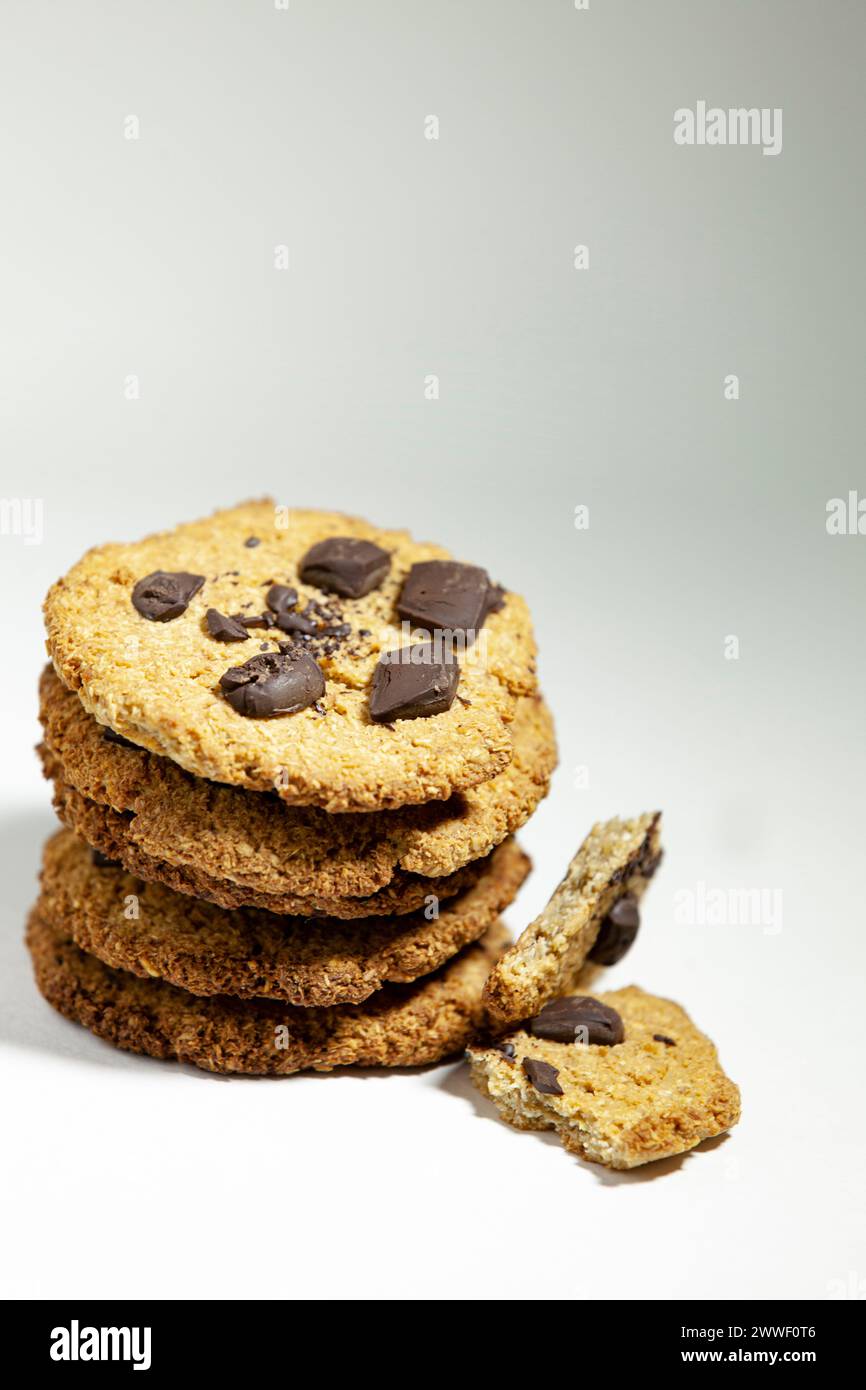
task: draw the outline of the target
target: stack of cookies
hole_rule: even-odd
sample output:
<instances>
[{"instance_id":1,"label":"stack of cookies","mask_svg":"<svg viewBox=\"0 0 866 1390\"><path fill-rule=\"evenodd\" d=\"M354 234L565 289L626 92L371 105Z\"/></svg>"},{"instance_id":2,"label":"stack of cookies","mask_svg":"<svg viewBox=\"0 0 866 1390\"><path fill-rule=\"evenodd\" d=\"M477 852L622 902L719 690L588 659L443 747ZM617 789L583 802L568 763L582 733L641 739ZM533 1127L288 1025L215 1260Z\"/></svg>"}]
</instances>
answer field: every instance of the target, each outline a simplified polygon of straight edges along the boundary
<instances>
[{"instance_id":1,"label":"stack of cookies","mask_svg":"<svg viewBox=\"0 0 866 1390\"><path fill-rule=\"evenodd\" d=\"M116 1046L228 1073L281 1074L351 1065L407 1066L433 1062L467 1048L473 1081L510 1125L554 1130L574 1154L620 1169L679 1154L737 1122L740 1094L720 1066L714 1046L677 1004L634 987L601 994L589 991L636 939L643 895L661 860L659 814L613 819L593 826L542 913L510 945L499 915L517 894L530 865L512 837L546 793L556 757L552 721L536 687L534 640L525 603L475 564L457 563L442 548L335 513L292 512L262 500L133 544L94 549L50 590L45 606L51 664L41 678L42 762L63 827L44 848L40 895L29 922L28 941L39 989L55 1008Z\"/></svg>"},{"instance_id":2,"label":"stack of cookies","mask_svg":"<svg viewBox=\"0 0 866 1390\"><path fill-rule=\"evenodd\" d=\"M55 1008L119 1047L225 1072L280 1074L352 1064L392 1066L429 1063L460 1050L478 1034L488 978L508 943L499 915L515 896L530 866L512 837L546 793L556 757L552 720L537 690L534 640L526 604L475 564L455 562L442 548L335 513L285 510L264 499L135 543L93 549L52 588L44 605L51 665L41 679L42 761L63 826L45 847L40 896L30 918L28 940L39 989Z\"/></svg>"}]
</instances>

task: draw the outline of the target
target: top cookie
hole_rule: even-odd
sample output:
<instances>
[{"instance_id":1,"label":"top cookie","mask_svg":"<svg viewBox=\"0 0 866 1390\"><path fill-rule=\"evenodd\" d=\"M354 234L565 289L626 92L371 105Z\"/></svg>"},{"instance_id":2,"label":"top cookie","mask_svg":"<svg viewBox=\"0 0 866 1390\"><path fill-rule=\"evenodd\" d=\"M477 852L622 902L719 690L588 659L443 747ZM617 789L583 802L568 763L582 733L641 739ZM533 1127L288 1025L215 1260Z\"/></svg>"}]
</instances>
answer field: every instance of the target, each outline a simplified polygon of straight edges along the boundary
<instances>
[{"instance_id":1,"label":"top cookie","mask_svg":"<svg viewBox=\"0 0 866 1390\"><path fill-rule=\"evenodd\" d=\"M140 746L170 758L200 777L257 790L274 790L287 802L337 812L382 809L446 798L494 777L511 759L510 723L520 696L535 692L535 646L525 601L493 584L480 566L451 562L446 550L338 513L283 510L265 498L129 545L114 544L90 550L49 592L45 605L49 652L60 676L99 721Z\"/></svg>"}]
</instances>

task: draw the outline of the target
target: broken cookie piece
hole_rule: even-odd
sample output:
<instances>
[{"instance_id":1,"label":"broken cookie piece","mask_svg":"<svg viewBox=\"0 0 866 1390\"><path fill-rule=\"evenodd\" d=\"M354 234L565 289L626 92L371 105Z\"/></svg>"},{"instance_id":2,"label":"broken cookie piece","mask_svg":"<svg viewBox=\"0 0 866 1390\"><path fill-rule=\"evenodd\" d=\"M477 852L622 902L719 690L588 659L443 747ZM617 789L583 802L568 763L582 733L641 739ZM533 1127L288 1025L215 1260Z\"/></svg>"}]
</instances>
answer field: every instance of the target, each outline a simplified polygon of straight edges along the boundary
<instances>
[{"instance_id":1,"label":"broken cookie piece","mask_svg":"<svg viewBox=\"0 0 866 1390\"><path fill-rule=\"evenodd\" d=\"M493 1044L472 1046L468 1053L474 1085L494 1102L503 1120L520 1129L555 1130L565 1148L585 1159L621 1170L682 1153L732 1127L740 1117L740 1093L721 1068L715 1047L677 1004L632 987L557 1003L558 1017L575 1016L576 1041L554 1041L542 1019L541 1036L534 1022ZM612 1026L609 1035L622 1041L598 1044L580 1041L581 1019L612 1016L621 1020L621 1030Z\"/></svg>"},{"instance_id":2,"label":"broken cookie piece","mask_svg":"<svg viewBox=\"0 0 866 1390\"><path fill-rule=\"evenodd\" d=\"M596 824L578 849L565 876L541 914L524 931L491 972L485 991L485 1003L492 1030L498 1031L536 1014L547 1001L568 993L575 986L584 963L590 956L601 965L612 964L623 956L637 934L639 901L660 861L660 813L656 812L625 820L618 818Z\"/></svg>"}]
</instances>

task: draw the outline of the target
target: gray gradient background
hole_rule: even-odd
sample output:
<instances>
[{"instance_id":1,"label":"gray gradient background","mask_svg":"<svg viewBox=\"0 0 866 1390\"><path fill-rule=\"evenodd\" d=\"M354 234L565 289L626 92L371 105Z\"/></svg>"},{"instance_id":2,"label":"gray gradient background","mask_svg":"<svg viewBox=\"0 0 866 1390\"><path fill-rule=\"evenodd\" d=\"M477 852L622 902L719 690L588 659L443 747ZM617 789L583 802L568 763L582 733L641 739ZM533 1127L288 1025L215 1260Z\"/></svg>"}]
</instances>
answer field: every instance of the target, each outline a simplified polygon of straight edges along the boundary
<instances>
[{"instance_id":1,"label":"gray gradient background","mask_svg":"<svg viewBox=\"0 0 866 1390\"><path fill-rule=\"evenodd\" d=\"M0 66L2 219L0 395L3 495L44 498L45 543L0 540L8 669L4 687L4 907L2 1023L10 1075L8 1177L11 1291L26 1294L553 1297L864 1295L862 1107L864 672L862 613L866 538L826 535L826 500L866 486L862 444L864 7L856 3L612 3L414 3L168 4L4 4ZM114 1053L48 1013L33 991L19 935L50 813L32 754L42 592L91 543L136 536L265 491L288 504L344 508L443 542L529 597L537 623L543 684L558 719L562 759L553 794L523 835L537 869L509 920L518 928L544 902L592 818L662 805L668 851L636 949L610 976L678 997L715 1038L744 1095L744 1123L729 1139L654 1174L618 1179L576 1163L550 1141L505 1130L471 1094L462 1073L223 1084ZM672 111L697 102L784 108L784 151L675 147ZM784 928L677 926L673 894L698 882L783 890ZM109 1270L94 1233L127 1210L139 1229ZM590 246L590 270L572 269L574 244ZM723 377L740 375L740 401L723 399ZM277 243L290 246L290 271L272 269ZM589 532L572 528L577 503L591 507ZM425 374L440 376L440 400L424 400ZM126 374L140 375L141 399L124 400ZM123 140L126 115L140 117L140 141ZM728 633L740 637L740 661L722 658ZM428 113L442 122L439 142L423 138ZM575 765L589 767L590 788L575 789Z\"/></svg>"}]
</instances>

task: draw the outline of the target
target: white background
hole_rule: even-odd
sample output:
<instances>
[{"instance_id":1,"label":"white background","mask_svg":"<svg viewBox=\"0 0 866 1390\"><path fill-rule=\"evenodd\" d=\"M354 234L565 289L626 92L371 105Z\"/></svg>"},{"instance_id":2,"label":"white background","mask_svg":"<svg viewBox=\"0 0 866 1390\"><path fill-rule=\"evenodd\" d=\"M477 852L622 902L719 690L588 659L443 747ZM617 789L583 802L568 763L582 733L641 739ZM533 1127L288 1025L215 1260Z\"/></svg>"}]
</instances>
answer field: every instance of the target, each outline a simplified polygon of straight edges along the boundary
<instances>
[{"instance_id":1,"label":"white background","mask_svg":"<svg viewBox=\"0 0 866 1390\"><path fill-rule=\"evenodd\" d=\"M2 20L2 495L44 500L44 543L0 538L3 601L2 1038L5 1292L19 1296L444 1298L831 1297L866 1293L863 1206L863 606L865 537L826 535L826 500L866 486L858 399L862 391L862 7L843 3L610 3L340 4L292 3L286 14L260 4L4 4ZM36 993L20 937L52 815L33 753L43 591L91 544L137 536L265 491L286 504L340 507L445 543L530 599L562 752L553 793L521 836L536 869L508 918L517 930L541 908L593 819L663 807L666 860L648 896L638 944L609 977L677 998L715 1040L744 1097L741 1127L691 1156L621 1177L572 1159L551 1138L508 1130L472 1091L460 1063L424 1072L231 1081L118 1053L53 1014ZM673 146L673 110L697 102L784 108L783 153ZM674 894L698 885L782 890L782 927L678 925ZM740 400L723 400L723 376L740 375ZM590 270L573 270L574 244L590 246ZM273 248L290 246L290 270L273 270ZM440 116L440 141L424 140L426 115ZM426 374L440 376L440 400L424 400ZM578 503L590 506L590 530L572 527ZM726 635L739 636L740 660L723 659ZM123 139L127 115L139 116L140 140ZM140 377L140 399L123 397L128 374Z\"/></svg>"}]
</instances>

